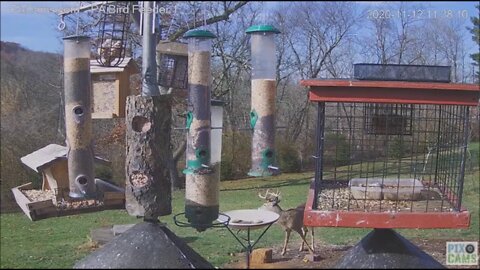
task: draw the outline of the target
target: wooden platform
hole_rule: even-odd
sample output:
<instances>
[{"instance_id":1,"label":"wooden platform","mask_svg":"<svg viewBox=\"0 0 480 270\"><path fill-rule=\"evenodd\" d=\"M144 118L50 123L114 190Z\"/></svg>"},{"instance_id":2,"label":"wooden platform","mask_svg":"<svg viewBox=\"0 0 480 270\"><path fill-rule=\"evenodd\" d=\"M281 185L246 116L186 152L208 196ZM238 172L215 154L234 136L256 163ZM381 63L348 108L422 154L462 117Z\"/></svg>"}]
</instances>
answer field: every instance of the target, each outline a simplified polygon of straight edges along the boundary
<instances>
[{"instance_id":1,"label":"wooden platform","mask_svg":"<svg viewBox=\"0 0 480 270\"><path fill-rule=\"evenodd\" d=\"M74 215L84 213L94 212L112 209L125 209L125 197L124 193L116 192L104 192L104 198L100 205L85 208L69 209L63 209L55 205L52 199L32 202L21 190L32 190L33 188L32 183L30 182L14 188L11 188L17 203L30 220L35 221L47 218Z\"/></svg>"}]
</instances>

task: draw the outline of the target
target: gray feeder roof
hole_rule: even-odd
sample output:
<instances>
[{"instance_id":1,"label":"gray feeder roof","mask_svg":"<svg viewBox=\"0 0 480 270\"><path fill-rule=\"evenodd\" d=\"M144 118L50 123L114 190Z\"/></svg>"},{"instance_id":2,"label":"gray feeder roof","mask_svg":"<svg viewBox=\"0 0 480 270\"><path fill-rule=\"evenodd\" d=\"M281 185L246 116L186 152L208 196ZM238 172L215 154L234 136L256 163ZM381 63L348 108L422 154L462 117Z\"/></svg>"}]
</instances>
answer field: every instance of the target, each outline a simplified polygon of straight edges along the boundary
<instances>
[{"instance_id":1,"label":"gray feeder roof","mask_svg":"<svg viewBox=\"0 0 480 270\"><path fill-rule=\"evenodd\" d=\"M21 162L36 172L40 172L43 168L47 167L59 159L66 159L67 147L55 144L50 144L46 146L21 158ZM109 161L100 157L95 156L95 161L106 164L110 162Z\"/></svg>"},{"instance_id":2,"label":"gray feeder roof","mask_svg":"<svg viewBox=\"0 0 480 270\"><path fill-rule=\"evenodd\" d=\"M137 224L112 240L103 247L95 251L75 264L73 268L78 269L150 269L190 269L194 268L205 269L214 269L211 264L194 250L183 240L163 225L155 223L142 222Z\"/></svg>"},{"instance_id":3,"label":"gray feeder roof","mask_svg":"<svg viewBox=\"0 0 480 270\"><path fill-rule=\"evenodd\" d=\"M138 67L133 59L129 57L125 57L119 64L118 66L112 67L105 67L100 65L95 59L91 60L90 61L90 71L92 74L103 73L119 73L125 71L125 69L130 68L132 71L132 73L136 73L140 72ZM115 63L116 60L111 61Z\"/></svg>"},{"instance_id":4,"label":"gray feeder roof","mask_svg":"<svg viewBox=\"0 0 480 270\"><path fill-rule=\"evenodd\" d=\"M410 269L444 269L443 265L435 260L435 259L392 229L375 229L368 234L358 243L346 252L333 268L338 269L376 269L380 268L385 269L397 268Z\"/></svg>"}]
</instances>

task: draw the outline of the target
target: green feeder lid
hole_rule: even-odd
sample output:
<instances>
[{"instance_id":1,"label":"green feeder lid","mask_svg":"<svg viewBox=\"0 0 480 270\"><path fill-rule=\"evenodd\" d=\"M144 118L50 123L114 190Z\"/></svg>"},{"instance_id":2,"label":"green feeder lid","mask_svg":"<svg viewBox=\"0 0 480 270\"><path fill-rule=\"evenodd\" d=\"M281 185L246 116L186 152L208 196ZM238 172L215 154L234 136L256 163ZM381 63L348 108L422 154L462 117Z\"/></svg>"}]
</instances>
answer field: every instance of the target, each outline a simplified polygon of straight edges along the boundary
<instances>
[{"instance_id":1,"label":"green feeder lid","mask_svg":"<svg viewBox=\"0 0 480 270\"><path fill-rule=\"evenodd\" d=\"M247 35L248 34L259 32L265 32L280 33L280 31L273 26L271 25L254 25L250 27L246 30Z\"/></svg>"},{"instance_id":2,"label":"green feeder lid","mask_svg":"<svg viewBox=\"0 0 480 270\"><path fill-rule=\"evenodd\" d=\"M183 36L186 38L190 38L194 37L199 38L216 38L216 36L214 34L207 30L190 30Z\"/></svg>"}]
</instances>

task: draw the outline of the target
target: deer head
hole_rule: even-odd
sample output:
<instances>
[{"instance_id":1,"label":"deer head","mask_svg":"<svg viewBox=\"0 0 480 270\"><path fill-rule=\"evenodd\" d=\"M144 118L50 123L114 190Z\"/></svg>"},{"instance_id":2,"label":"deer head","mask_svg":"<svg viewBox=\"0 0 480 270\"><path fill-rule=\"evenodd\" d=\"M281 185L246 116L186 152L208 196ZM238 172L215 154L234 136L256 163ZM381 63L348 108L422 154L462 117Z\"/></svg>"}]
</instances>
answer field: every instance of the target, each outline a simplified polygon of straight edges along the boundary
<instances>
[{"instance_id":1,"label":"deer head","mask_svg":"<svg viewBox=\"0 0 480 270\"><path fill-rule=\"evenodd\" d=\"M270 192L270 191L268 188L267 191L266 190L265 195L258 193L258 196L262 199L266 201L267 202L263 204L266 205L277 206L281 199L280 194L280 193L278 190L278 188L276 192Z\"/></svg>"}]
</instances>

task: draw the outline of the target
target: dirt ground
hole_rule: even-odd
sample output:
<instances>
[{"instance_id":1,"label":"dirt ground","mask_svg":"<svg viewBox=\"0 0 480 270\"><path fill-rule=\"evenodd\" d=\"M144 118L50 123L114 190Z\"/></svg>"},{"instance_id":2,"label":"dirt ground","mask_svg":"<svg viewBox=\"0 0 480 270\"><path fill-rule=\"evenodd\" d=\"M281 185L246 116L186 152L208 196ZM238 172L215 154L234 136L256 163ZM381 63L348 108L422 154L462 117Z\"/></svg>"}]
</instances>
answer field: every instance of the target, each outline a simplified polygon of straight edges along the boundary
<instances>
[{"instance_id":1,"label":"dirt ground","mask_svg":"<svg viewBox=\"0 0 480 270\"><path fill-rule=\"evenodd\" d=\"M294 269L326 269L333 268L337 262L351 246L342 246L326 245L321 243L315 244L316 248L316 254L320 255L320 260L315 262L310 262L304 259L308 253L307 251L299 252L298 250L300 242L296 243L289 243L285 256L281 256L282 245L271 247L273 251L273 262L266 264L252 264L249 268L268 269L277 269L281 268L285 269L289 268ZM465 266L461 267L447 266L445 257L446 251L446 239L408 239L424 251L448 268L465 268L478 269L478 266ZM224 265L223 268L245 268L245 253L239 253L234 256L233 262Z\"/></svg>"}]
</instances>

